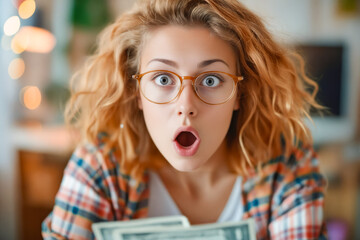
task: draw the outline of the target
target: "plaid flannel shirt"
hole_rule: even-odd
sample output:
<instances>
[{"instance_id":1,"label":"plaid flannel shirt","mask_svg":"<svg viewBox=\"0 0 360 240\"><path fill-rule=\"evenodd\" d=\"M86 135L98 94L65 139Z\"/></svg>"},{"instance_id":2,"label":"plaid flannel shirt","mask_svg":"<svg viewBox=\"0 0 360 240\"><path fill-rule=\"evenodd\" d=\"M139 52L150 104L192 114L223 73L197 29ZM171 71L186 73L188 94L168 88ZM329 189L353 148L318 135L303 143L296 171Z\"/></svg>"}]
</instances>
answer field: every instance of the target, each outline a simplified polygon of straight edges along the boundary
<instances>
[{"instance_id":1,"label":"plaid flannel shirt","mask_svg":"<svg viewBox=\"0 0 360 240\"><path fill-rule=\"evenodd\" d=\"M95 239L91 229L91 223L105 221L126 220L147 217L147 210L149 194L149 175L145 172L142 180L139 184L130 176L122 173L117 158L111 153L107 155L103 154L102 146L84 145L76 149L65 170L63 179L55 200L55 205L52 211L42 224L42 232L44 239ZM280 156L264 164L262 175L257 174L255 170L248 175L243 177L242 186L242 204L244 208L243 219L254 218L256 223L256 231L257 239L291 239L327 239L323 215L325 181L319 170L317 157L311 146L304 146L293 150L291 156L287 158Z\"/></svg>"}]
</instances>

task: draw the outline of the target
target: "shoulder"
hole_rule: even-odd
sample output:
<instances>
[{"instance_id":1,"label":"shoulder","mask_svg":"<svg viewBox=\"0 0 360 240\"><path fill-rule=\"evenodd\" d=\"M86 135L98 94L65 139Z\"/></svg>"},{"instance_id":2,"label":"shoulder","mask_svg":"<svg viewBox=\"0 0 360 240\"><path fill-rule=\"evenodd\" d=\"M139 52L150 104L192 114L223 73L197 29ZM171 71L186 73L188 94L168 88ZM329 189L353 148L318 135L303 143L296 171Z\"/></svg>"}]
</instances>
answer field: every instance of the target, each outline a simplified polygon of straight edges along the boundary
<instances>
[{"instance_id":1,"label":"shoulder","mask_svg":"<svg viewBox=\"0 0 360 240\"><path fill-rule=\"evenodd\" d=\"M294 206L303 204L307 202L312 202L323 199L326 185L326 181L320 170L319 165L318 156L311 145L301 146L293 149L289 157L283 157L276 165L278 166L274 169L273 186L274 195L273 199L274 207L281 206L281 207L277 213L280 215L287 209L283 207L290 204Z\"/></svg>"},{"instance_id":2,"label":"shoulder","mask_svg":"<svg viewBox=\"0 0 360 240\"><path fill-rule=\"evenodd\" d=\"M318 158L317 154L314 149L311 145L301 145L301 144L297 147L293 147L288 157L283 155L273 159L264 165L264 169L265 175L273 176L269 178L275 181L274 190L279 190L282 186L282 193L286 194L287 190L291 192L292 187L303 187L305 184L312 185L316 184L321 185L325 184L324 178L320 172Z\"/></svg>"},{"instance_id":3,"label":"shoulder","mask_svg":"<svg viewBox=\"0 0 360 240\"><path fill-rule=\"evenodd\" d=\"M282 155L270 160L263 165L261 172L253 171L246 180L244 184L245 202L245 211L248 216L254 216L258 225L260 236L271 233L271 236L285 236L289 231L287 226L292 222L296 223L298 228L293 231L297 232L308 233L307 226L317 229L316 234L313 233L314 236L320 234L320 227L323 225L322 212L326 182L319 169L319 165L316 153L311 145L294 147L288 156ZM299 217L303 219L302 222L298 222Z\"/></svg>"},{"instance_id":4,"label":"shoulder","mask_svg":"<svg viewBox=\"0 0 360 240\"><path fill-rule=\"evenodd\" d=\"M316 153L311 145L301 145L298 147L293 147L289 156L281 155L266 162L259 171L254 171L244 178L244 193L246 194L249 205L248 207L261 206L268 208L275 208L283 203L286 198L295 196L297 194L304 199L312 199L323 198L323 194L326 184L325 178L323 176L320 171L318 159Z\"/></svg>"},{"instance_id":5,"label":"shoulder","mask_svg":"<svg viewBox=\"0 0 360 240\"><path fill-rule=\"evenodd\" d=\"M96 143L90 143L80 144L75 150L65 170L62 182L56 197L55 204L52 213L47 217L42 226L43 236L46 239L54 239L51 237L58 236L68 239L93 239L93 234L90 227L93 222L128 219L136 214L141 215L140 207L132 202L140 202L144 200L143 191L140 191L131 185L132 179L130 176L123 174L120 168L119 159L113 151L105 151L104 139Z\"/></svg>"},{"instance_id":6,"label":"shoulder","mask_svg":"<svg viewBox=\"0 0 360 240\"><path fill-rule=\"evenodd\" d=\"M319 173L319 166L318 157L316 153L311 145L301 145L298 147L293 147L289 155L290 156L281 155L276 158L271 160L264 165L264 170L265 174L270 175L276 174L278 179L282 181L289 182L296 178L306 178L309 174L315 177L321 177L315 173Z\"/></svg>"},{"instance_id":7,"label":"shoulder","mask_svg":"<svg viewBox=\"0 0 360 240\"><path fill-rule=\"evenodd\" d=\"M108 137L108 134L104 133L99 133L96 143L90 143L88 142L80 144L77 146L73 153L66 169L65 170L65 174L71 174L69 175L77 174L80 179L83 177L91 181L96 185L106 182L106 186L113 183L119 184L121 188L124 184L136 187L136 181L131 175L127 174L121 169L120 164L121 160L115 149L111 149L107 150L106 145Z\"/></svg>"},{"instance_id":8,"label":"shoulder","mask_svg":"<svg viewBox=\"0 0 360 240\"><path fill-rule=\"evenodd\" d=\"M285 183L291 183L294 179L298 181L310 177L321 180L322 176L319 171L319 164L318 159L316 153L311 145L301 145L301 144L297 147L293 147L290 152L290 153L287 157L283 154L276 157L270 160L263 164L260 170L255 170L249 174L247 180L252 183L253 187L257 184L271 183L271 181L275 181Z\"/></svg>"},{"instance_id":9,"label":"shoulder","mask_svg":"<svg viewBox=\"0 0 360 240\"><path fill-rule=\"evenodd\" d=\"M80 179L85 178L92 179L96 182L101 178L105 176L111 176L116 172L117 164L118 159L110 157L112 153L105 153L103 148L104 144L103 142L99 143L90 143L82 143L77 146L73 153L67 166L65 170L65 174L70 175L77 174Z\"/></svg>"}]
</instances>

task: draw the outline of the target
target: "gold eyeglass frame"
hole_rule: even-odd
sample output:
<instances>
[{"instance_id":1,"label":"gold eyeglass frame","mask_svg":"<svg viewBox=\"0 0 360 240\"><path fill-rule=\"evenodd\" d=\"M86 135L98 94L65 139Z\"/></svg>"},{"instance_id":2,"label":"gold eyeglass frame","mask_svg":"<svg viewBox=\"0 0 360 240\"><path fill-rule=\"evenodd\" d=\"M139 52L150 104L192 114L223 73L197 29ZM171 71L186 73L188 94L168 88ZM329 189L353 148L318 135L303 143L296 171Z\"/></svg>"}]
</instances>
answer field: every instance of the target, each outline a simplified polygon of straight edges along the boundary
<instances>
[{"instance_id":1,"label":"gold eyeglass frame","mask_svg":"<svg viewBox=\"0 0 360 240\"><path fill-rule=\"evenodd\" d=\"M165 70L151 70L153 71L144 72L146 73L132 75L132 78L137 80L138 81L138 85L143 96L149 101L156 104L166 104L170 103L178 98L181 94L184 88L183 85L183 80L191 80L193 89L196 94L197 97L203 102L210 105L218 105L226 103L230 99L233 97L238 82L244 80L244 76L236 76L225 72L217 71L207 71L200 73L193 77L194 76L181 76L171 71ZM165 72L176 75L180 80L180 89L176 96L174 98L167 102L161 103L156 102L147 98L142 91L140 85L141 78L146 74L150 73L153 72ZM235 86L232 92L228 98L224 101L223 102L214 104L215 103L209 103L203 100L199 95L194 85L195 80L201 75L207 73L220 73L225 74L229 76L233 79Z\"/></svg>"}]
</instances>

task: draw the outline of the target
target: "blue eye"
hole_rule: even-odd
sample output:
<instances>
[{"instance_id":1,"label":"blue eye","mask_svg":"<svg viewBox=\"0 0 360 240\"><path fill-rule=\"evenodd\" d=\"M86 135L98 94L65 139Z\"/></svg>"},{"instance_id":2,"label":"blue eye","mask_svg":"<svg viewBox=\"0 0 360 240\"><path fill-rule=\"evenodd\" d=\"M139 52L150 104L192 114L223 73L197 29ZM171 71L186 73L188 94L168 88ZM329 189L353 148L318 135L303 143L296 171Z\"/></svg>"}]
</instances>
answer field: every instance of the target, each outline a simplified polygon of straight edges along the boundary
<instances>
[{"instance_id":1,"label":"blue eye","mask_svg":"<svg viewBox=\"0 0 360 240\"><path fill-rule=\"evenodd\" d=\"M163 74L159 75L157 75L154 80L156 84L162 86L166 86L174 84L174 82L171 78L170 76Z\"/></svg>"},{"instance_id":2,"label":"blue eye","mask_svg":"<svg viewBox=\"0 0 360 240\"><path fill-rule=\"evenodd\" d=\"M206 76L202 79L201 84L202 85L208 87L216 87L220 84L222 80L218 77L214 75L209 75L207 76Z\"/></svg>"}]
</instances>

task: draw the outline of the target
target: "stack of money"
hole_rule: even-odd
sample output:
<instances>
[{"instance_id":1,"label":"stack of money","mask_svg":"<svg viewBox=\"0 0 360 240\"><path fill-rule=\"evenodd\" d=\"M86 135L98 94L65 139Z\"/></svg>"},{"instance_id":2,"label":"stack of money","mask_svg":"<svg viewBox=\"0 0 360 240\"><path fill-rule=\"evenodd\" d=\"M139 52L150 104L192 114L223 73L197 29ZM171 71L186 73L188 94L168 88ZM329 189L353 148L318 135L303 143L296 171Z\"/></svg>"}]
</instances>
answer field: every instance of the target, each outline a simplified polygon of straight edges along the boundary
<instances>
[{"instance_id":1,"label":"stack of money","mask_svg":"<svg viewBox=\"0 0 360 240\"><path fill-rule=\"evenodd\" d=\"M255 222L251 219L239 222L218 223L197 225L190 226L188 219L184 216L169 216L167 217L161 217L123 221L108 222L94 223L92 226L96 239L101 240L166 240L170 239L183 240L193 239L200 240L255 240Z\"/></svg>"}]
</instances>

